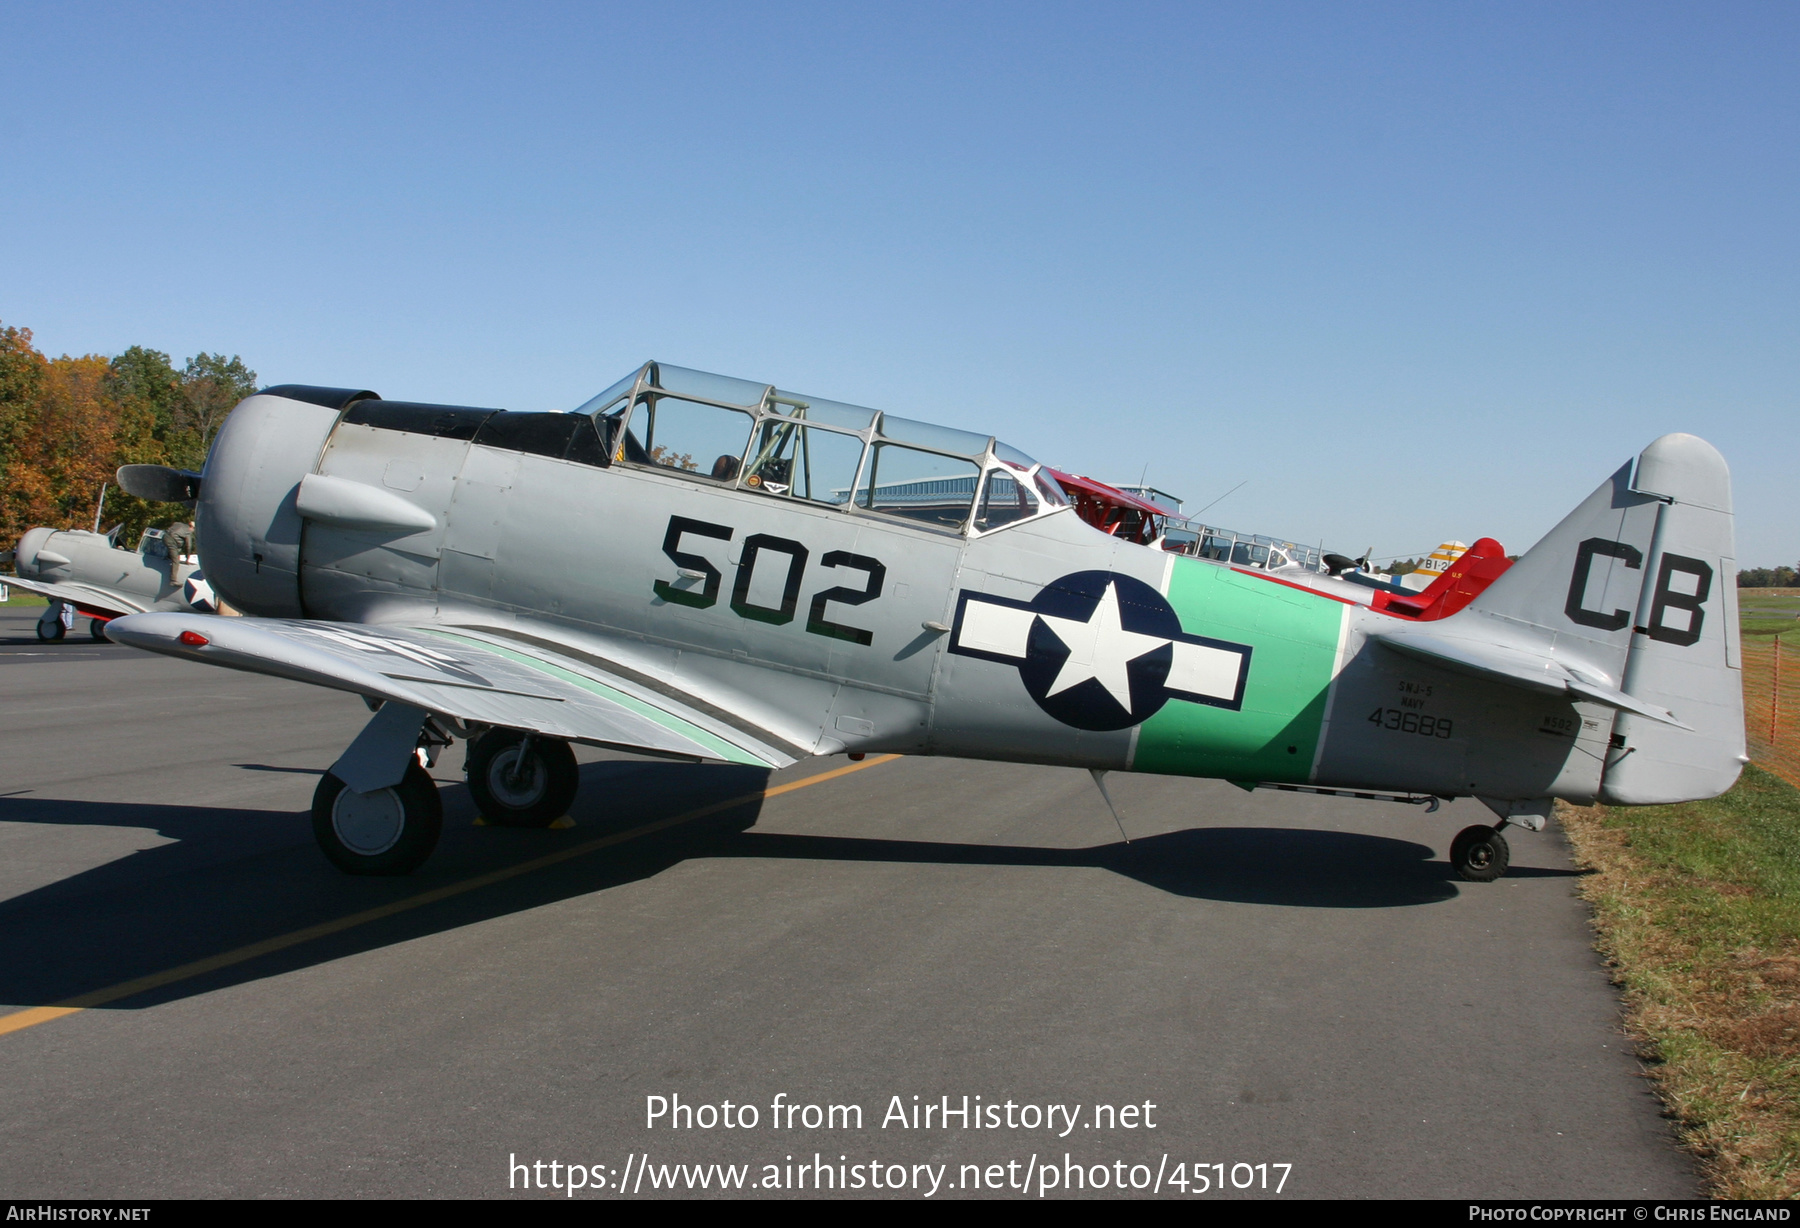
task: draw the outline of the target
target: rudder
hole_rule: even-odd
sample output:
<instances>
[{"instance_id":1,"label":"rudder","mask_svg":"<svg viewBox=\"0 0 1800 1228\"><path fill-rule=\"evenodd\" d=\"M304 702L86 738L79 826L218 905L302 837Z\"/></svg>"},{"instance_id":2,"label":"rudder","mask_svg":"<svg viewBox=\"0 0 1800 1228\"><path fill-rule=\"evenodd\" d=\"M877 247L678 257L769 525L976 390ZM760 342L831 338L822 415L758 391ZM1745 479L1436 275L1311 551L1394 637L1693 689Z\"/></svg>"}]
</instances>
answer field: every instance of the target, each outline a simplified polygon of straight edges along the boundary
<instances>
[{"instance_id":1,"label":"rudder","mask_svg":"<svg viewBox=\"0 0 1800 1228\"><path fill-rule=\"evenodd\" d=\"M1718 796L1735 782L1746 760L1733 518L1729 472L1723 458L1711 445L1689 434L1658 438L1639 458L1633 488L1660 501L1621 689L1634 696L1668 708L1694 729L1686 731L1624 713L1617 723L1603 781L1602 800L1619 804L1652 804Z\"/></svg>"}]
</instances>

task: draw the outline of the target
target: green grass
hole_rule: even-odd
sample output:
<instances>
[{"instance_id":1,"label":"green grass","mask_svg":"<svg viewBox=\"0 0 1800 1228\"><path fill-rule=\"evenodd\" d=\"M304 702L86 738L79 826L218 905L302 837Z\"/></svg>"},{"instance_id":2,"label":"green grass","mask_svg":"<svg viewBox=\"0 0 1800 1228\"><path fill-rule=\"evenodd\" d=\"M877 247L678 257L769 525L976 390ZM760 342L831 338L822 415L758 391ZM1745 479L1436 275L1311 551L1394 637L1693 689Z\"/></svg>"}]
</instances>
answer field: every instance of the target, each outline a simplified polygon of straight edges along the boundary
<instances>
[{"instance_id":1,"label":"green grass","mask_svg":"<svg viewBox=\"0 0 1800 1228\"><path fill-rule=\"evenodd\" d=\"M0 604L9 608L33 606L42 607L48 604L47 599L39 595L27 593L16 588L10 588L8 600Z\"/></svg>"},{"instance_id":2,"label":"green grass","mask_svg":"<svg viewBox=\"0 0 1800 1228\"><path fill-rule=\"evenodd\" d=\"M1752 765L1733 790L1713 801L1649 808L1564 808L1562 821L1586 875L1581 892L1593 908L1599 945L1624 993L1628 1023L1661 1094L1718 1196L1763 1198L1800 1196L1800 790Z\"/></svg>"},{"instance_id":3,"label":"green grass","mask_svg":"<svg viewBox=\"0 0 1800 1228\"><path fill-rule=\"evenodd\" d=\"M1767 635L1790 632L1800 632L1800 590L1784 589L1738 589L1741 629L1745 636Z\"/></svg>"}]
</instances>

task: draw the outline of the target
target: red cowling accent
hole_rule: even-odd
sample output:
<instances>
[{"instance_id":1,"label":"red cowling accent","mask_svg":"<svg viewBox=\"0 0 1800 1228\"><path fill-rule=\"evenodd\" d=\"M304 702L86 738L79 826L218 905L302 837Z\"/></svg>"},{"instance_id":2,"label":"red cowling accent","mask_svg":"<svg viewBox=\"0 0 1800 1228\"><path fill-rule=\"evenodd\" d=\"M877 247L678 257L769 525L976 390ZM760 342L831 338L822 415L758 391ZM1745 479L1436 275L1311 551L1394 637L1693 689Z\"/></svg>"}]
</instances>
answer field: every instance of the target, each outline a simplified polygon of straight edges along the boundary
<instances>
[{"instance_id":1,"label":"red cowling accent","mask_svg":"<svg viewBox=\"0 0 1800 1228\"><path fill-rule=\"evenodd\" d=\"M1467 606L1512 565L1503 546L1494 539L1484 537L1478 540L1426 589L1416 594L1377 592L1372 608L1419 621L1430 621L1449 617Z\"/></svg>"}]
</instances>

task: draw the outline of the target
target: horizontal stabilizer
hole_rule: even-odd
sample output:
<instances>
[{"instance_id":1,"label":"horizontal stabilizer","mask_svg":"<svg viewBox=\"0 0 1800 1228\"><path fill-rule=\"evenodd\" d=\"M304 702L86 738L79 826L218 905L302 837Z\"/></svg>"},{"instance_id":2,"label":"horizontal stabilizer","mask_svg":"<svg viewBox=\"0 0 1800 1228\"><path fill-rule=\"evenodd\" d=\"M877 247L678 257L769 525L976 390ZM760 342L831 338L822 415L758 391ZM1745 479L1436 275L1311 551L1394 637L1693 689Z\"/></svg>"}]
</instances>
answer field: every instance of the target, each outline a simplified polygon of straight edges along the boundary
<instances>
[{"instance_id":1,"label":"horizontal stabilizer","mask_svg":"<svg viewBox=\"0 0 1800 1228\"><path fill-rule=\"evenodd\" d=\"M1375 632L1371 638L1394 651L1459 672L1547 694L1561 694L1592 701L1685 730L1691 728L1666 709L1643 702L1619 690L1605 674L1596 669L1545 655L1531 648L1417 632L1409 629Z\"/></svg>"},{"instance_id":2,"label":"horizontal stabilizer","mask_svg":"<svg viewBox=\"0 0 1800 1228\"><path fill-rule=\"evenodd\" d=\"M788 766L795 757L734 727L726 726L666 695L648 697L574 659L485 640L467 630L430 625L406 626L353 624L316 621L146 613L113 621L108 627L109 639L142 649L389 700L470 723L528 730L553 737L660 755L770 767Z\"/></svg>"}]
</instances>

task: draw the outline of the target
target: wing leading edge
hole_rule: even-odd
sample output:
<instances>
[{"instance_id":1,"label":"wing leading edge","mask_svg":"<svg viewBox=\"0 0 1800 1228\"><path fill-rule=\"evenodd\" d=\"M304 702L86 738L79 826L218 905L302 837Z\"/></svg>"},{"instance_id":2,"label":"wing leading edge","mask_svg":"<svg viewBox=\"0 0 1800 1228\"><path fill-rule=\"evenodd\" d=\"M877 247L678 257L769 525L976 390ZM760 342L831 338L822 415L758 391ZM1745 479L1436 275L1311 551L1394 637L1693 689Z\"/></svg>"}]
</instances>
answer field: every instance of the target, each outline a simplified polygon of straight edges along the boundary
<instances>
[{"instance_id":1,"label":"wing leading edge","mask_svg":"<svg viewBox=\"0 0 1800 1228\"><path fill-rule=\"evenodd\" d=\"M651 693L545 649L503 642L463 628L353 624L303 620L232 618L153 612L116 619L106 627L110 639L138 648L230 668L276 676L396 702L471 723L531 730L548 736L661 755L780 768L795 761L772 735L767 743L663 694Z\"/></svg>"},{"instance_id":2,"label":"wing leading edge","mask_svg":"<svg viewBox=\"0 0 1800 1228\"><path fill-rule=\"evenodd\" d=\"M145 605L111 590L73 582L34 581L9 575L0 577L0 585L14 587L72 605L84 612L94 612L110 618L145 611Z\"/></svg>"}]
</instances>

